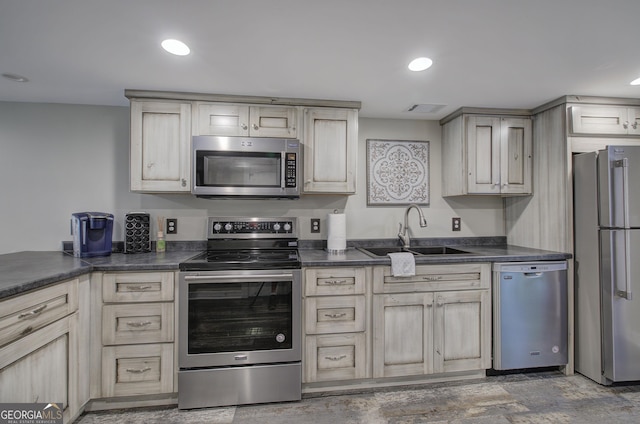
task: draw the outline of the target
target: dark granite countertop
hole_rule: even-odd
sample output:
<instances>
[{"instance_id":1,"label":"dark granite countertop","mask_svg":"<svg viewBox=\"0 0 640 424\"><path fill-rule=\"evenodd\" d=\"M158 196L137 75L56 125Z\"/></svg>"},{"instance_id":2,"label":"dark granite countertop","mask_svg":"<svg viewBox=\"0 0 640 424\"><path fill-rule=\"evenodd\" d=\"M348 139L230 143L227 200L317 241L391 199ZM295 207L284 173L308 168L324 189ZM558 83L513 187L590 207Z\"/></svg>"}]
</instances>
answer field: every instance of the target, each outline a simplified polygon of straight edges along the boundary
<instances>
[{"instance_id":1,"label":"dark granite countertop","mask_svg":"<svg viewBox=\"0 0 640 424\"><path fill-rule=\"evenodd\" d=\"M92 270L92 266L78 258L66 254L62 252L48 251L27 251L0 255L0 299L38 288L87 273Z\"/></svg>"},{"instance_id":2,"label":"dark granite countertop","mask_svg":"<svg viewBox=\"0 0 640 424\"><path fill-rule=\"evenodd\" d=\"M179 251L156 254L155 252L150 253L128 254L115 253L109 256L90 258L76 258L69 254L59 251L26 251L0 255L0 299L32 290L95 271L125 271L148 270L177 270L179 263L199 253L198 251Z\"/></svg>"},{"instance_id":3,"label":"dark granite countertop","mask_svg":"<svg viewBox=\"0 0 640 424\"><path fill-rule=\"evenodd\" d=\"M89 258L75 258L71 254L60 251L29 251L0 255L0 299L19 294L94 271L123 271L166 270L177 271L180 263L200 253L199 249L189 250L180 249L158 254L154 252L134 254L113 253L109 256ZM414 246L441 244L462 249L470 253L426 256L416 256L416 264L447 263L492 262L536 261L547 260L563 260L571 258L571 254L508 245L504 244L504 238L472 239L440 239L416 240ZM340 254L330 254L317 243L302 242L299 250L302 266L363 266L390 265L390 259L386 257L371 257L356 247L395 246L395 240L357 240L349 242L347 251Z\"/></svg>"},{"instance_id":4,"label":"dark granite countertop","mask_svg":"<svg viewBox=\"0 0 640 424\"><path fill-rule=\"evenodd\" d=\"M416 264L457 263L484 262L518 262L564 260L571 258L571 254L509 245L481 245L477 246L469 245L448 245L452 247L461 249L469 253L461 254L450 254L415 256ZM329 253L323 249L299 249L303 266L363 266L390 265L390 257L372 257L355 247L350 247L343 253L337 254Z\"/></svg>"}]
</instances>

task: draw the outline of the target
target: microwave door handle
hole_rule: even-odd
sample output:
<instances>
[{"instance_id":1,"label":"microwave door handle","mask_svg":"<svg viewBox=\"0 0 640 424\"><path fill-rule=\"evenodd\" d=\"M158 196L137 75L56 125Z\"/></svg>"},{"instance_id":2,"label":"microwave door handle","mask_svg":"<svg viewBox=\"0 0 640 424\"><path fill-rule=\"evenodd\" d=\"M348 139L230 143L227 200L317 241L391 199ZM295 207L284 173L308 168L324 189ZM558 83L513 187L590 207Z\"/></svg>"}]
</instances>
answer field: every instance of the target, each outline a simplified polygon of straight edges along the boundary
<instances>
[{"instance_id":1,"label":"microwave door handle","mask_svg":"<svg viewBox=\"0 0 640 424\"><path fill-rule=\"evenodd\" d=\"M86 245L87 244L86 242L87 226L87 222L88 221L84 220L82 222L82 245Z\"/></svg>"},{"instance_id":2,"label":"microwave door handle","mask_svg":"<svg viewBox=\"0 0 640 424\"><path fill-rule=\"evenodd\" d=\"M285 186L286 170L286 152L282 151L281 154L281 189L285 189L286 185Z\"/></svg>"}]
</instances>

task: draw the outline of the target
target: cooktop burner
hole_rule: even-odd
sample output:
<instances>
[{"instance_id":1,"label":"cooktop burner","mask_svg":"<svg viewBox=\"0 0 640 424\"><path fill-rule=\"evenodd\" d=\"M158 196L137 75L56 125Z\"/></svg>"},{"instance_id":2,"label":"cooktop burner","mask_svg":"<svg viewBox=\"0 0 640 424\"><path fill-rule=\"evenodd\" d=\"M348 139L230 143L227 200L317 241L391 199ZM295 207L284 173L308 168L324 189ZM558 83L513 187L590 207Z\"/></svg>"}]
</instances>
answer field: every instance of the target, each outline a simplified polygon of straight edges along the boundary
<instances>
[{"instance_id":1,"label":"cooktop burner","mask_svg":"<svg viewBox=\"0 0 640 424\"><path fill-rule=\"evenodd\" d=\"M297 250L288 250L240 250L220 251L220 250L204 252L178 265L181 271L245 269L291 269L300 268L300 263Z\"/></svg>"}]
</instances>

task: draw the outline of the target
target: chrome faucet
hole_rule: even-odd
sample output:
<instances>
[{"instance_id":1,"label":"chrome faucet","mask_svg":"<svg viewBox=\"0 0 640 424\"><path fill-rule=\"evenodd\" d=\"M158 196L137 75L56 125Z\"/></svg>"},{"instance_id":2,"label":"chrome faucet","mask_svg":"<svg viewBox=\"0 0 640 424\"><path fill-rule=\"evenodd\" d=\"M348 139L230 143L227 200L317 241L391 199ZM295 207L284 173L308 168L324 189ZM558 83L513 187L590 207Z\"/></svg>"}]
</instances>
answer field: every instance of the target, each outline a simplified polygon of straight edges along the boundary
<instances>
[{"instance_id":1,"label":"chrome faucet","mask_svg":"<svg viewBox=\"0 0 640 424\"><path fill-rule=\"evenodd\" d=\"M408 218L409 212L412 208L416 209L419 215L419 221L420 227L427 227L427 222L423 213L419 206L415 204L410 204L407 208L405 212L404 221L404 229L402 223L399 223L399 231L398 236L402 242L402 248L406 250L410 247L410 238L408 232Z\"/></svg>"}]
</instances>

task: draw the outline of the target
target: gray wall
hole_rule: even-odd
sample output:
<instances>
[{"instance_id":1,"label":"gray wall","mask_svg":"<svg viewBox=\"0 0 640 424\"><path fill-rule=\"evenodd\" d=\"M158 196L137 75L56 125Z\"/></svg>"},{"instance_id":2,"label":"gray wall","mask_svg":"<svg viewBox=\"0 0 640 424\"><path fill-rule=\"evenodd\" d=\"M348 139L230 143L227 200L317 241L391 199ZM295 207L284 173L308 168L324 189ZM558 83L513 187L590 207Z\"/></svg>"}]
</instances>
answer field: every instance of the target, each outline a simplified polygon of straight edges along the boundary
<instances>
[{"instance_id":1,"label":"gray wall","mask_svg":"<svg viewBox=\"0 0 640 424\"><path fill-rule=\"evenodd\" d=\"M348 239L396 238L399 222L403 219L404 207L366 207L366 139L429 140L430 146L431 205L423 207L429 224L428 228L419 228L416 215L410 215L413 237L495 236L504 234L502 199L492 197L443 199L440 194L440 128L436 121L360 119L357 194L352 196L322 195L304 196L299 200L201 200L188 194L142 194L129 192L129 108L119 107L0 102L0 179L2 183L0 206L0 254L26 250L60 250L62 240L71 240L69 229L70 213L85 211L109 212L115 214L114 240L122 240L124 213L142 210L156 216L178 218L179 234L167 236L167 240L204 240L206 216L299 216L302 239L326 239L325 224L326 214L336 209L347 214L347 235ZM322 234L309 233L310 217L322 218ZM462 231L453 233L450 228L453 216L462 217Z\"/></svg>"}]
</instances>

